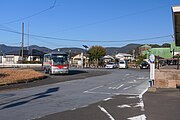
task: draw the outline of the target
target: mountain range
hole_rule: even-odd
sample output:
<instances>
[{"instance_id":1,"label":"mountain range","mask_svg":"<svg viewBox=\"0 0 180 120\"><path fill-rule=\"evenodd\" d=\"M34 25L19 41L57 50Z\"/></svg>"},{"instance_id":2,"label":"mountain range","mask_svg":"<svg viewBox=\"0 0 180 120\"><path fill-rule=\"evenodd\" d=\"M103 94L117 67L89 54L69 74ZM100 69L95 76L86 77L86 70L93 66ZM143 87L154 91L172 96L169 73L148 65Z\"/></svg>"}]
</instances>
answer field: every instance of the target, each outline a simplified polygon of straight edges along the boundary
<instances>
[{"instance_id":1,"label":"mountain range","mask_svg":"<svg viewBox=\"0 0 180 120\"><path fill-rule=\"evenodd\" d=\"M35 49L41 51L46 52L44 53L48 53L52 51L59 51L57 50L64 52L68 52L68 53L70 52L72 54L77 54L82 52L86 52L86 50L81 48L72 47L66 48L61 48L51 49L46 47L42 47L35 45L31 45L30 47L29 45L29 50ZM141 45L142 44L128 44L128 45L121 47L105 47L106 51L108 55L113 55L119 53L128 53ZM17 51L21 50L21 47L12 46L8 46L4 44L0 44L0 53L9 53L7 52ZM23 48L26 49L27 49L27 47Z\"/></svg>"}]
</instances>

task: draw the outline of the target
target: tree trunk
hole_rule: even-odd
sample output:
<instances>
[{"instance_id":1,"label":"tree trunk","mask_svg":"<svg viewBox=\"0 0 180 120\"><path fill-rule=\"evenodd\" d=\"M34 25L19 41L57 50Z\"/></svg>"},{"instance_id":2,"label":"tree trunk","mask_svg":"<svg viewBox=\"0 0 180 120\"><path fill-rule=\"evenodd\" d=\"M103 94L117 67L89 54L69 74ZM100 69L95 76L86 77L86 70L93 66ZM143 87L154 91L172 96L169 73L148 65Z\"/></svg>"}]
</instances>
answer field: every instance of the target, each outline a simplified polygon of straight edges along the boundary
<instances>
[{"instance_id":1,"label":"tree trunk","mask_svg":"<svg viewBox=\"0 0 180 120\"><path fill-rule=\"evenodd\" d=\"M96 60L97 64L96 62L97 65L96 65L98 69L99 63L98 59Z\"/></svg>"}]
</instances>

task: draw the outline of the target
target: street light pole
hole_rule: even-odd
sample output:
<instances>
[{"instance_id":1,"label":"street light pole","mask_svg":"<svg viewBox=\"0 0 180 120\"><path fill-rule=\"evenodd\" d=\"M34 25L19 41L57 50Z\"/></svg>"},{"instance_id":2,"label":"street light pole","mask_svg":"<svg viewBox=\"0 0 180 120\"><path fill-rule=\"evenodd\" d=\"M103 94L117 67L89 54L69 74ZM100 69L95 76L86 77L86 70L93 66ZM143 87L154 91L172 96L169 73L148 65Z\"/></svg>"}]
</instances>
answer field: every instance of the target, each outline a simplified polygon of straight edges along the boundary
<instances>
[{"instance_id":1,"label":"street light pole","mask_svg":"<svg viewBox=\"0 0 180 120\"><path fill-rule=\"evenodd\" d=\"M87 67L87 52L88 46L86 45L82 45L85 49L86 50L85 53L85 67Z\"/></svg>"}]
</instances>

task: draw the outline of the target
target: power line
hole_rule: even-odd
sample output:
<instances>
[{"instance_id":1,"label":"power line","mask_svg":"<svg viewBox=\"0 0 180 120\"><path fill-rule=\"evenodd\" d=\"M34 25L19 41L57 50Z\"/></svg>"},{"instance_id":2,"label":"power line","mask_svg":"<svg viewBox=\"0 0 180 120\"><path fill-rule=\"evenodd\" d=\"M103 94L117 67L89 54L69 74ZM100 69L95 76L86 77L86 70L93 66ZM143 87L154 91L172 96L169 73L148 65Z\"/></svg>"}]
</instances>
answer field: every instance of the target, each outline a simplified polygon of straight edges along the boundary
<instances>
[{"instance_id":1,"label":"power line","mask_svg":"<svg viewBox=\"0 0 180 120\"><path fill-rule=\"evenodd\" d=\"M31 15L18 19L14 20L4 23L5 24L9 24L21 21L23 21L23 20L31 18L40 14L50 10L54 8L56 4L56 0L55 0L52 6L49 7L45 9Z\"/></svg>"},{"instance_id":2,"label":"power line","mask_svg":"<svg viewBox=\"0 0 180 120\"><path fill-rule=\"evenodd\" d=\"M116 40L113 41L109 40L104 41L106 40L84 40L80 39L82 40L78 39L69 39L59 38L46 36L42 36L33 34L30 34L24 33L24 35L27 35L39 38L54 40L62 41L77 42L104 42L108 43L106 42L113 43L128 42L140 41L144 41L158 39L170 37L173 35L169 35L159 36L147 38L135 39L118 40L114 41ZM1 32L2 31L13 33L22 35L21 34L23 33L19 32L5 29L2 29L0 28Z\"/></svg>"}]
</instances>

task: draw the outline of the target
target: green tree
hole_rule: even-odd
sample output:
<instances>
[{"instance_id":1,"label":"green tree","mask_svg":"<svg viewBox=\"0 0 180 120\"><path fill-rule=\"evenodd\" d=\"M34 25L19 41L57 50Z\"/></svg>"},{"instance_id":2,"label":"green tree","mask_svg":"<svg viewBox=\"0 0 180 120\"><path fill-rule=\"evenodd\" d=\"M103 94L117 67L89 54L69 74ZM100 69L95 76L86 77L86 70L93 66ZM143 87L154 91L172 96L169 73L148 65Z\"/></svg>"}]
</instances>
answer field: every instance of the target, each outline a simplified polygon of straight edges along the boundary
<instances>
[{"instance_id":1,"label":"green tree","mask_svg":"<svg viewBox=\"0 0 180 120\"><path fill-rule=\"evenodd\" d=\"M95 62L95 66L98 67L99 63L101 58L106 55L106 49L101 46L92 46L89 50L90 59L94 65Z\"/></svg>"},{"instance_id":2,"label":"green tree","mask_svg":"<svg viewBox=\"0 0 180 120\"><path fill-rule=\"evenodd\" d=\"M136 64L138 67L141 63L141 61L142 63L145 58L146 60L146 55L140 55L142 56L138 56L136 63Z\"/></svg>"}]
</instances>

